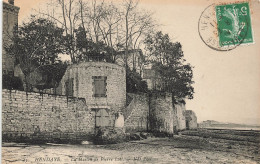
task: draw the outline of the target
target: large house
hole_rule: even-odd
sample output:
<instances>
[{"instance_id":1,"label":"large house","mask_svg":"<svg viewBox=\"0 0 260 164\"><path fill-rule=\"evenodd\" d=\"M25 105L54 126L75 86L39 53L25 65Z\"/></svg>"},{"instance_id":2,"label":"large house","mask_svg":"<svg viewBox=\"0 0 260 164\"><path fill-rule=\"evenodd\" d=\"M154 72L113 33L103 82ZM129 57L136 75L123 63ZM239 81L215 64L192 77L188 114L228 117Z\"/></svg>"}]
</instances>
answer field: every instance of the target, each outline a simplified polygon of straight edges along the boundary
<instances>
[{"instance_id":1,"label":"large house","mask_svg":"<svg viewBox=\"0 0 260 164\"><path fill-rule=\"evenodd\" d=\"M121 51L117 54L115 62L120 65L123 66L125 66L126 61L127 62L127 66L131 69L129 70L134 70L142 76L142 73L144 64L144 56L141 49L133 49L128 51L126 56L126 51Z\"/></svg>"},{"instance_id":2,"label":"large house","mask_svg":"<svg viewBox=\"0 0 260 164\"><path fill-rule=\"evenodd\" d=\"M159 91L163 90L164 86L164 84L162 80L156 71L151 68L144 67L142 77L143 80L146 81L147 85L149 90L161 90Z\"/></svg>"},{"instance_id":3,"label":"large house","mask_svg":"<svg viewBox=\"0 0 260 164\"><path fill-rule=\"evenodd\" d=\"M3 36L2 55L2 69L3 75L8 75L6 74L13 75L14 69L15 61L14 57L9 54L5 51L5 46L6 46L10 45L12 41L11 39L13 35L13 31L14 27L18 24L18 19L19 7L15 6L14 5L14 0L8 0L9 3L3 2L3 27L2 32Z\"/></svg>"}]
</instances>

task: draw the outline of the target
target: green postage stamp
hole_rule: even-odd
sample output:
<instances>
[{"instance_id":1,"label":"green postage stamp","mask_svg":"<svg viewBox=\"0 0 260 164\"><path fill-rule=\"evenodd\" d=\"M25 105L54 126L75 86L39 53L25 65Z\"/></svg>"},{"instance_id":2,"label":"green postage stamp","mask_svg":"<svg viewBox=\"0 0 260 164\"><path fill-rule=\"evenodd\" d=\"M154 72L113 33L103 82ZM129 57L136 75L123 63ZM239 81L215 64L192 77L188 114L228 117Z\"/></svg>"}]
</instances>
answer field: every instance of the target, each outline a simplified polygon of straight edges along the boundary
<instances>
[{"instance_id":1,"label":"green postage stamp","mask_svg":"<svg viewBox=\"0 0 260 164\"><path fill-rule=\"evenodd\" d=\"M246 44L253 43L253 36L252 31L251 20L249 4L248 2L242 2L244 3L239 3L223 5L216 5L215 9L216 11L217 23L219 44L221 47L228 46L236 46L242 44Z\"/></svg>"}]
</instances>

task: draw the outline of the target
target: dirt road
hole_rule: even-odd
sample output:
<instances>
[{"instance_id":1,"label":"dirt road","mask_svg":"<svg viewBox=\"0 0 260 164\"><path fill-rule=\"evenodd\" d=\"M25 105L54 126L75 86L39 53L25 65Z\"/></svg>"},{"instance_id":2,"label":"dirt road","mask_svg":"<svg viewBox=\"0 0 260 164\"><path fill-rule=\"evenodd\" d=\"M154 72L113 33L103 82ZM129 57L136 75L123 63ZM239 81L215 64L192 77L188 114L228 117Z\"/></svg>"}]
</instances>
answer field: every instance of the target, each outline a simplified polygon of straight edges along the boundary
<instances>
[{"instance_id":1,"label":"dirt road","mask_svg":"<svg viewBox=\"0 0 260 164\"><path fill-rule=\"evenodd\" d=\"M172 138L151 138L139 141L135 141L124 143L108 145L81 145L59 144L31 145L12 143L2 143L2 163L13 163L11 164L20 163L85 163L154 163L187 163L191 164L196 163L201 163L205 164L210 163L228 163L232 164L237 163L244 163L248 164L255 163L260 163L259 142L245 141L238 141L230 139L222 139L209 137L180 135L177 135Z\"/></svg>"}]
</instances>

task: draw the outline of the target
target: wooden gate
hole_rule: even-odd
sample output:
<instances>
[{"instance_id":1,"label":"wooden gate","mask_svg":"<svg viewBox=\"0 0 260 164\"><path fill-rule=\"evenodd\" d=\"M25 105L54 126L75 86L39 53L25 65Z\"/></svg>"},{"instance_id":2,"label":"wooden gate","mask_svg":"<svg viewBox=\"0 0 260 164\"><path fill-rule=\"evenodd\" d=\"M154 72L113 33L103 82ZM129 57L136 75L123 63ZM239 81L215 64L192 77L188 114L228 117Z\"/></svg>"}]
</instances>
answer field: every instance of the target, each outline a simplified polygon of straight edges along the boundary
<instances>
[{"instance_id":1,"label":"wooden gate","mask_svg":"<svg viewBox=\"0 0 260 164\"><path fill-rule=\"evenodd\" d=\"M96 128L103 127L111 126L110 123L109 115L107 111L107 109L96 109L95 123L96 127Z\"/></svg>"}]
</instances>

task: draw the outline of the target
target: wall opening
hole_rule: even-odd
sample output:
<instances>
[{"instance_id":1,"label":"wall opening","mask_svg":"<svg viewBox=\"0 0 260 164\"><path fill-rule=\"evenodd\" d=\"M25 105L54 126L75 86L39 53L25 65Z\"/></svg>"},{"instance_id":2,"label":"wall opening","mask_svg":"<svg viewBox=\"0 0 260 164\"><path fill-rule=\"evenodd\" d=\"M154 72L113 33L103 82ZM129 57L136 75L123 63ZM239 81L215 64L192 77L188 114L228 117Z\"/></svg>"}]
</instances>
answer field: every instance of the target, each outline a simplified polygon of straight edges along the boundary
<instances>
[{"instance_id":1,"label":"wall opening","mask_svg":"<svg viewBox=\"0 0 260 164\"><path fill-rule=\"evenodd\" d=\"M101 109L94 109L96 114L95 115L95 128L107 127L111 126L110 115L109 117L108 109L103 108Z\"/></svg>"},{"instance_id":2,"label":"wall opening","mask_svg":"<svg viewBox=\"0 0 260 164\"><path fill-rule=\"evenodd\" d=\"M93 97L106 97L106 92L107 90L106 91L107 82L106 84L107 77L103 76L94 76L92 77L94 81L93 82Z\"/></svg>"}]
</instances>

